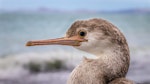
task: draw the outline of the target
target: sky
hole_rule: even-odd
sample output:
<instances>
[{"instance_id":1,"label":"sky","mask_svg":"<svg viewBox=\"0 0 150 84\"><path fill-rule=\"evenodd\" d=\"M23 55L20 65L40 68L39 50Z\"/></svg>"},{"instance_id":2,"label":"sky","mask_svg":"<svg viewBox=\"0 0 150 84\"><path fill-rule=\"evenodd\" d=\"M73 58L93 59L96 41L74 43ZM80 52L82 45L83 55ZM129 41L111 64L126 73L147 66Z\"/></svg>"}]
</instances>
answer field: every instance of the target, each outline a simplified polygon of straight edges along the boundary
<instances>
[{"instance_id":1,"label":"sky","mask_svg":"<svg viewBox=\"0 0 150 84\"><path fill-rule=\"evenodd\" d=\"M102 11L107 11L105 10L109 11L118 10L130 9L141 8L145 8L150 9L150 0L0 0L0 9L3 10L18 10L22 9L31 10L35 10L41 8L45 8L61 10L70 10L68 11L77 10L85 10Z\"/></svg>"}]
</instances>

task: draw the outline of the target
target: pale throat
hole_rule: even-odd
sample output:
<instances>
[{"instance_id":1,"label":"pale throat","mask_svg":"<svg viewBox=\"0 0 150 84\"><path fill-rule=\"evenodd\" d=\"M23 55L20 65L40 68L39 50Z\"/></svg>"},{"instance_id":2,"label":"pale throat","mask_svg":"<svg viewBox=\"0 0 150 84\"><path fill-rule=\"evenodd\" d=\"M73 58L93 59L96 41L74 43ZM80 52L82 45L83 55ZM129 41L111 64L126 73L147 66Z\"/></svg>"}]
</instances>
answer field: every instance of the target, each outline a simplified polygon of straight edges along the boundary
<instances>
[{"instance_id":1,"label":"pale throat","mask_svg":"<svg viewBox=\"0 0 150 84\"><path fill-rule=\"evenodd\" d=\"M119 51L121 50L117 47L107 47L109 48L102 49L98 48L92 49L93 50L89 52L95 56L94 59L98 59L103 61L104 62L108 64L119 64L117 63L121 62L121 57L123 56L120 56L124 54L123 53Z\"/></svg>"}]
</instances>

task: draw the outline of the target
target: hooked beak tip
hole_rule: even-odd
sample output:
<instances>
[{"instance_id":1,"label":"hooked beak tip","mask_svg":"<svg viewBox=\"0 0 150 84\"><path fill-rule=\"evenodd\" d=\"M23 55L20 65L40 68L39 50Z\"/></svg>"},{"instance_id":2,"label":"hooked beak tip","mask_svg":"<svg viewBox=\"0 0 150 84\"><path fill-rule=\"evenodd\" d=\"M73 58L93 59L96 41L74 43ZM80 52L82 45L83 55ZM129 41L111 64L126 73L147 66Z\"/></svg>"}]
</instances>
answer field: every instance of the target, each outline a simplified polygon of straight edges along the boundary
<instances>
[{"instance_id":1,"label":"hooked beak tip","mask_svg":"<svg viewBox=\"0 0 150 84\"><path fill-rule=\"evenodd\" d=\"M33 46L32 42L30 41L29 40L26 44L26 46Z\"/></svg>"}]
</instances>

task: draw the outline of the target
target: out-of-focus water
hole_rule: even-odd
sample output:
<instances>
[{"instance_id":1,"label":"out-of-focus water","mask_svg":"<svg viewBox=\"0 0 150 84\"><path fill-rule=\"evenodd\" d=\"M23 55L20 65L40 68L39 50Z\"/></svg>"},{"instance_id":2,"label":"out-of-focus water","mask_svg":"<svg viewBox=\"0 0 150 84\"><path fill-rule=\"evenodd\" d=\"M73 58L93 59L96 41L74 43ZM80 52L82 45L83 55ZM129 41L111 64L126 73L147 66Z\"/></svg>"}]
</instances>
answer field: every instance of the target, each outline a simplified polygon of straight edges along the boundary
<instances>
[{"instance_id":1,"label":"out-of-focus water","mask_svg":"<svg viewBox=\"0 0 150 84\"><path fill-rule=\"evenodd\" d=\"M92 14L62 13L39 13L35 12L29 13L18 12L15 12L11 13L0 13L0 79L9 78L13 78L18 77L27 73L24 69L20 67L23 63L26 63L32 60L37 61L47 60L51 60L51 58L55 58L64 59L70 63L74 65L78 64L80 60L84 54L70 47L62 46L54 46L30 47L30 48L25 46L25 43L30 40L44 39L48 39L52 38L61 37L65 35L65 33L74 21L83 19L96 18L102 18L107 20L111 22L117 26L124 34L126 37L130 47L131 53L131 64L128 75L128 78L138 82L143 82L150 81L150 66L149 68L150 60L150 14ZM9 75L12 74L11 76Z\"/></svg>"}]
</instances>

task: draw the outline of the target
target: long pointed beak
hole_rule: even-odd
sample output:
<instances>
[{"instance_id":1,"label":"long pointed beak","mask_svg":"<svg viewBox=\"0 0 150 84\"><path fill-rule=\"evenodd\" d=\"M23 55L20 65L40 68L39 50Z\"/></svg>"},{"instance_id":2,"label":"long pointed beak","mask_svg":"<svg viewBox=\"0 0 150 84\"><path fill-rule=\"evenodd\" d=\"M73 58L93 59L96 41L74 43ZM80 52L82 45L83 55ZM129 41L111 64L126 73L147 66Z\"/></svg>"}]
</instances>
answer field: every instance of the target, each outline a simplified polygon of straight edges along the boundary
<instances>
[{"instance_id":1,"label":"long pointed beak","mask_svg":"<svg viewBox=\"0 0 150 84\"><path fill-rule=\"evenodd\" d=\"M79 38L78 36L75 36L67 38L65 37L60 38L45 40L31 41L27 42L26 46L30 46L43 45L62 45L75 46L80 46L81 42L83 42L87 41L87 40L83 38Z\"/></svg>"}]
</instances>

